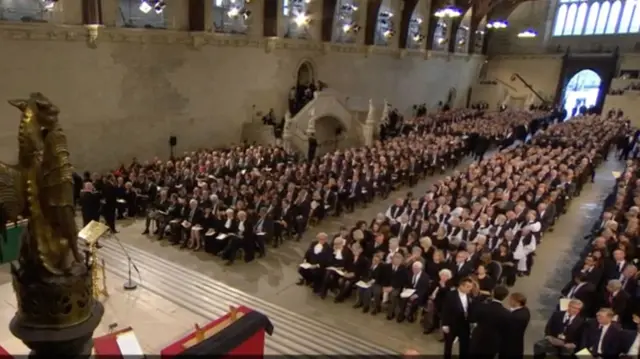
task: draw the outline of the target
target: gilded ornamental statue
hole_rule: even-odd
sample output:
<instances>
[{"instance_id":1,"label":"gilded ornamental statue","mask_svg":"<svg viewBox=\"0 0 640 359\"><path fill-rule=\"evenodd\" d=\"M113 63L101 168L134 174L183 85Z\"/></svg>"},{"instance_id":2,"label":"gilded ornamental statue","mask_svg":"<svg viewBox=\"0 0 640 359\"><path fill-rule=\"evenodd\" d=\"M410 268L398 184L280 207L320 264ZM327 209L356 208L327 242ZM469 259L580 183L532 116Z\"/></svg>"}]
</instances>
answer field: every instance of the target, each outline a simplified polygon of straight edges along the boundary
<instances>
[{"instance_id":1,"label":"gilded ornamental statue","mask_svg":"<svg viewBox=\"0 0 640 359\"><path fill-rule=\"evenodd\" d=\"M56 354L85 357L91 354L93 332L99 323L104 311L103 305L92 296L93 280L88 263L79 252L77 244L78 230L75 220L75 210L73 200L73 172L66 138L58 120L59 109L40 93L32 93L27 99L11 100L10 104L20 110L18 163L14 165L0 164L0 206L5 212L2 217L12 221L22 217L28 219L28 225L22 237L19 258L12 265L13 286L17 297L18 310L10 325L11 332L26 344L36 356Z\"/></svg>"}]
</instances>

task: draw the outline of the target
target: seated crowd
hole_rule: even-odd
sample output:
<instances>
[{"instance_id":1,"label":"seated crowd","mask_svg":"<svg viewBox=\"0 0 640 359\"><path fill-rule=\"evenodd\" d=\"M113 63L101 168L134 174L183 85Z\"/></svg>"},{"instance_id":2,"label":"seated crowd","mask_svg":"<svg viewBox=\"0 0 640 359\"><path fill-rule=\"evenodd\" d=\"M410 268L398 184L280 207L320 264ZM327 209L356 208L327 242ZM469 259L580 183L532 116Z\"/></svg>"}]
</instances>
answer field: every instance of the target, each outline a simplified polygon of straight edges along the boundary
<instances>
[{"instance_id":1,"label":"seated crowd","mask_svg":"<svg viewBox=\"0 0 640 359\"><path fill-rule=\"evenodd\" d=\"M638 333L640 322L640 277L638 271L640 228L639 224L640 206L640 161L636 159L628 160L625 170L621 174L613 173L617 178L615 188L605 201L602 215L585 237L588 243L582 254L581 258L571 272L571 279L562 290L559 306L549 319L545 329L545 337L534 345L534 353L541 358L548 354L555 355L569 355L582 351L587 351L595 357L618 357L622 355L637 357L639 353L640 342ZM634 129L626 127L618 133L615 142L619 143L627 137L638 137ZM624 151L625 147L619 146L618 151Z\"/></svg>"},{"instance_id":2,"label":"seated crowd","mask_svg":"<svg viewBox=\"0 0 640 359\"><path fill-rule=\"evenodd\" d=\"M481 301L490 298L496 286L513 286L518 276L528 275L533 267L536 248L542 243L545 232L552 231L555 221L566 209L573 197L579 194L583 185L593 179L594 169L608 150L622 122L589 118L552 125L537 134L530 143L505 149L490 158L471 164L465 171L457 171L435 184L424 194L415 197L412 193L395 201L385 213L380 213L370 222L362 221L332 237L322 232L309 247L299 268L300 285L307 285L323 299L332 291L338 303L355 296L354 307L373 315L384 311L388 320L414 322L423 313L421 325L427 335L442 325L444 334L449 333L446 297L452 289L471 278L473 286L470 296ZM449 355L454 335L444 335ZM468 339L459 337L462 352L468 349ZM523 304L523 296L516 296L516 302Z\"/></svg>"},{"instance_id":3,"label":"seated crowd","mask_svg":"<svg viewBox=\"0 0 640 359\"><path fill-rule=\"evenodd\" d=\"M197 250L203 249L224 258L230 265L242 251L245 262L266 254L266 242L276 247L287 238L300 238L309 225L317 223L330 214L339 215L344 211L353 211L356 206L365 204L378 196L386 197L390 192L404 185L412 186L423 176L455 166L469 150L462 137L450 135L436 136L424 132L380 142L369 148L365 147L331 153L315 158L310 162L293 158L276 146L243 146L222 150L200 150L166 162L157 159L144 163L134 162L105 175L85 175L84 193L80 196L85 224L103 215L114 232L116 215L133 217L140 215L146 218L145 234L155 234L161 239L166 236L172 243Z\"/></svg>"}]
</instances>

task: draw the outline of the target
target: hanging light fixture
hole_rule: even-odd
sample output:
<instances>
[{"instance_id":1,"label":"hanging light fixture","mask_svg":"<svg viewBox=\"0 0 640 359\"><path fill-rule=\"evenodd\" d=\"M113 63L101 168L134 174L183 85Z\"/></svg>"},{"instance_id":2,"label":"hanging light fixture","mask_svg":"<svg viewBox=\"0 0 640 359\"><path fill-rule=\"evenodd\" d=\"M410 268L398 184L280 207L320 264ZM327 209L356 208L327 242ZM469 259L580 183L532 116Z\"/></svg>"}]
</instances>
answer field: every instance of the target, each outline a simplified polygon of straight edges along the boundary
<instances>
[{"instance_id":1,"label":"hanging light fixture","mask_svg":"<svg viewBox=\"0 0 640 359\"><path fill-rule=\"evenodd\" d=\"M531 29L528 29L521 32L516 36L519 38L533 38L537 37L537 33L535 30Z\"/></svg>"},{"instance_id":2,"label":"hanging light fixture","mask_svg":"<svg viewBox=\"0 0 640 359\"><path fill-rule=\"evenodd\" d=\"M487 28L497 30L504 29L508 27L508 22L503 20L494 20L489 22L488 22L486 26Z\"/></svg>"},{"instance_id":3,"label":"hanging light fixture","mask_svg":"<svg viewBox=\"0 0 640 359\"><path fill-rule=\"evenodd\" d=\"M161 1L157 0L154 1L144 0L140 2L139 10L142 12L146 14L153 10L158 14L162 13L166 6L166 5L165 1Z\"/></svg>"},{"instance_id":4,"label":"hanging light fixture","mask_svg":"<svg viewBox=\"0 0 640 359\"><path fill-rule=\"evenodd\" d=\"M453 4L450 4L436 11L434 14L437 18L456 18L462 16L462 11Z\"/></svg>"}]
</instances>

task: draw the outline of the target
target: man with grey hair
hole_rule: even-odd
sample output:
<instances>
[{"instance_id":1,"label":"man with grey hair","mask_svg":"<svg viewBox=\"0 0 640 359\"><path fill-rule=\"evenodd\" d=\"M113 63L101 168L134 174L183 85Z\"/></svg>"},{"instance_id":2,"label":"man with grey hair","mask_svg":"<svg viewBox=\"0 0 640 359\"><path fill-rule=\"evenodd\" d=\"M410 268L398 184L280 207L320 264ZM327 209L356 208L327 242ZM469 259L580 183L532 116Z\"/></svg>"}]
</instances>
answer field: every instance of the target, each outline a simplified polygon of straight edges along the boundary
<instances>
[{"instance_id":1,"label":"man with grey hair","mask_svg":"<svg viewBox=\"0 0 640 359\"><path fill-rule=\"evenodd\" d=\"M603 307L611 308L614 314L614 320L619 322L626 313L627 309L627 305L630 299L628 294L622 290L622 284L620 280L616 279L613 279L608 281L606 288L605 299L604 305L600 306Z\"/></svg>"},{"instance_id":2,"label":"man with grey hair","mask_svg":"<svg viewBox=\"0 0 640 359\"><path fill-rule=\"evenodd\" d=\"M583 307L582 301L573 298L569 303L566 311L557 311L549 318L545 327L545 337L534 344L534 358L541 359L547 355L560 356L570 356L576 351L577 347L581 343L585 321L581 314Z\"/></svg>"}]
</instances>

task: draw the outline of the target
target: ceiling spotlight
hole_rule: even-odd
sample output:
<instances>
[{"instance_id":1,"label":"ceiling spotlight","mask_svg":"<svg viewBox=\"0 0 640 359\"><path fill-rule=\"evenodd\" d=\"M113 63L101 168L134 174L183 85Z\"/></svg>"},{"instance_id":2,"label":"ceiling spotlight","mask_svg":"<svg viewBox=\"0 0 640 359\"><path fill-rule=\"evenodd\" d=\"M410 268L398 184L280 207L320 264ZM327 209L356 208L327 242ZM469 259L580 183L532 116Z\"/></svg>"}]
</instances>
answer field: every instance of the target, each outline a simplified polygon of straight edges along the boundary
<instances>
[{"instance_id":1,"label":"ceiling spotlight","mask_svg":"<svg viewBox=\"0 0 640 359\"><path fill-rule=\"evenodd\" d=\"M153 8L147 1L143 0L140 5L139 8L140 11L146 14L150 12Z\"/></svg>"},{"instance_id":2,"label":"ceiling spotlight","mask_svg":"<svg viewBox=\"0 0 640 359\"><path fill-rule=\"evenodd\" d=\"M521 32L516 36L519 38L534 38L537 36L537 32L535 30L531 29L527 29L527 30Z\"/></svg>"},{"instance_id":3,"label":"ceiling spotlight","mask_svg":"<svg viewBox=\"0 0 640 359\"><path fill-rule=\"evenodd\" d=\"M58 0L41 0L44 10L48 11L52 11L56 4Z\"/></svg>"},{"instance_id":4,"label":"ceiling spotlight","mask_svg":"<svg viewBox=\"0 0 640 359\"><path fill-rule=\"evenodd\" d=\"M389 29L390 30L386 30L383 32L383 36L386 38L389 38L393 36L395 33L394 31Z\"/></svg>"},{"instance_id":5,"label":"ceiling spotlight","mask_svg":"<svg viewBox=\"0 0 640 359\"><path fill-rule=\"evenodd\" d=\"M418 43L422 42L425 38L425 36L419 33L417 33L413 35L413 41L417 43Z\"/></svg>"},{"instance_id":6,"label":"ceiling spotlight","mask_svg":"<svg viewBox=\"0 0 640 359\"><path fill-rule=\"evenodd\" d=\"M227 15L231 18L233 18L239 15L241 10L236 7L231 7L227 13Z\"/></svg>"},{"instance_id":7,"label":"ceiling spotlight","mask_svg":"<svg viewBox=\"0 0 640 359\"><path fill-rule=\"evenodd\" d=\"M166 6L166 5L165 1L157 1L154 7L154 9L157 14L161 14Z\"/></svg>"}]
</instances>

